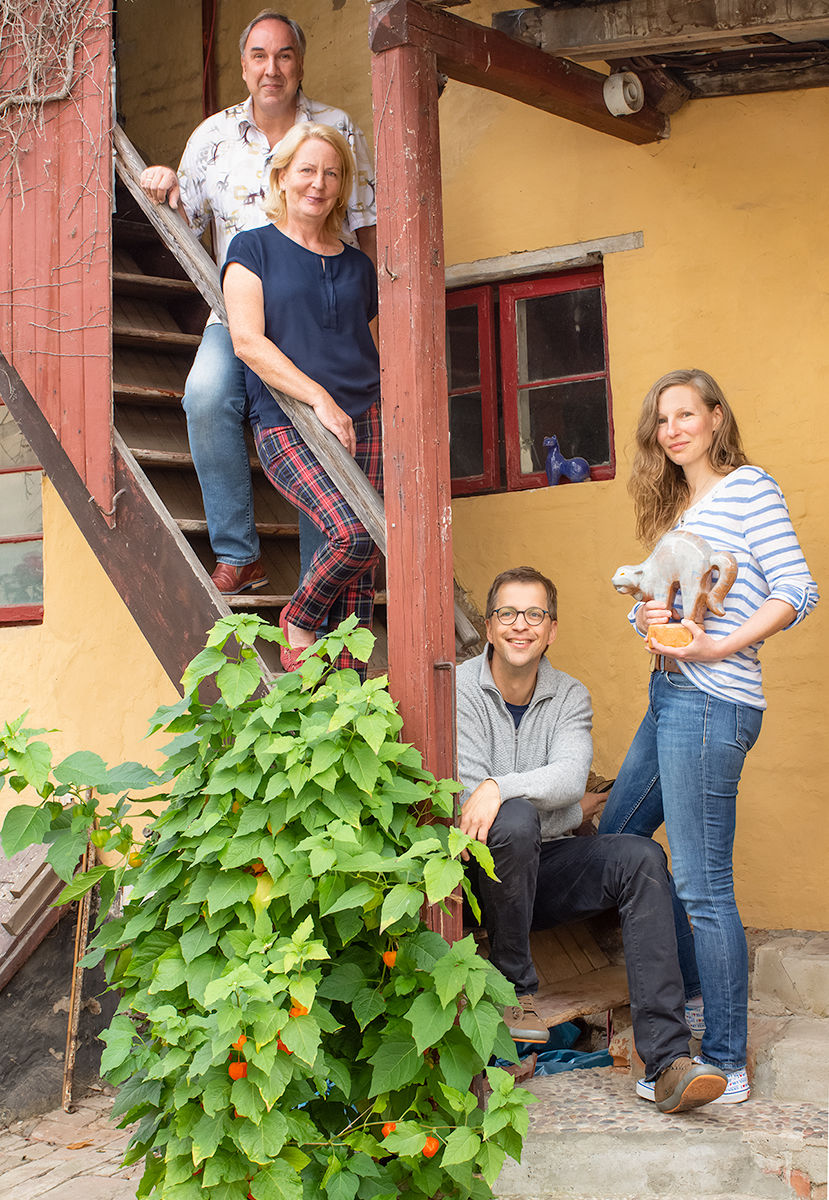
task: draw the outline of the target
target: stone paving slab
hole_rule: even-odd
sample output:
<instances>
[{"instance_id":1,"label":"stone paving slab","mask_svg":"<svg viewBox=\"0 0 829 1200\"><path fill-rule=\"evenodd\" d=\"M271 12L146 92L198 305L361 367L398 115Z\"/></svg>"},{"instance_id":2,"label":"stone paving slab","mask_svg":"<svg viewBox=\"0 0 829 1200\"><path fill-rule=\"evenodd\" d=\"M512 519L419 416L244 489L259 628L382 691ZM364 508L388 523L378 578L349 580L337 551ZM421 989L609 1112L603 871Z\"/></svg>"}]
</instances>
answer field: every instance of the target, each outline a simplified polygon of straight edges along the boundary
<instances>
[{"instance_id":1,"label":"stone paving slab","mask_svg":"<svg viewBox=\"0 0 829 1200\"><path fill-rule=\"evenodd\" d=\"M122 1169L121 1163L130 1133L129 1129L119 1130L109 1122L109 1113L113 1100L113 1092L106 1089L92 1093L77 1103L72 1114L61 1110L19 1122L0 1132L0 1200L133 1200L141 1172L141 1163Z\"/></svg>"}]
</instances>

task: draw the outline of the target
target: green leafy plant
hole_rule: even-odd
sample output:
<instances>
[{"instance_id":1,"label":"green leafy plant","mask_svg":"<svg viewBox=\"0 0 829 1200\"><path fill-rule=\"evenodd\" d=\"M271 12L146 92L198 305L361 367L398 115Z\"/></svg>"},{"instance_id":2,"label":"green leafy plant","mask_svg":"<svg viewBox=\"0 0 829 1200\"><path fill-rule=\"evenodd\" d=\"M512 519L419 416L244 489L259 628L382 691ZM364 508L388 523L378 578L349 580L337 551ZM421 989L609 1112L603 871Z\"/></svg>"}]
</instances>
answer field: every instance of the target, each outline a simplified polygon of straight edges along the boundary
<instances>
[{"instance_id":1,"label":"green leafy plant","mask_svg":"<svg viewBox=\"0 0 829 1200\"><path fill-rule=\"evenodd\" d=\"M422 920L424 903L451 904L458 883L466 886L460 856L467 850L491 873L487 848L450 826L456 785L425 772L418 751L398 740L401 722L383 679L361 682L356 672L331 666L344 646L367 662L373 639L351 619L318 643L301 667L262 689L254 639L284 636L254 616L221 619L184 675L185 698L155 713L150 728L174 734L161 774L134 763L110 769L94 754L77 753L52 768L50 747L19 720L0 730L0 773L15 790L35 788L42 804L13 807L2 829L6 854L45 840L51 864L68 883L58 902L67 902L99 882L105 911L123 884L124 911L101 924L85 963L104 961L108 983L122 993L119 1008L104 1037L103 1073L120 1088L114 1112L124 1123L138 1121L126 1161L146 1161L137 1196L174 1200L390 1200L403 1197L488 1197L507 1154L520 1158L529 1098L508 1072L488 1064L494 1055L515 1062L514 1046L501 1017L502 1006L516 1002L511 985L477 953L471 936L450 946ZM165 807L136 847L132 824L142 811L129 792L161 785ZM120 861L71 878L87 838ZM492 1090L485 1112L469 1089L474 1076L485 1070ZM202 704L198 687L214 677L220 698ZM118 796L103 812L100 796Z\"/></svg>"}]
</instances>

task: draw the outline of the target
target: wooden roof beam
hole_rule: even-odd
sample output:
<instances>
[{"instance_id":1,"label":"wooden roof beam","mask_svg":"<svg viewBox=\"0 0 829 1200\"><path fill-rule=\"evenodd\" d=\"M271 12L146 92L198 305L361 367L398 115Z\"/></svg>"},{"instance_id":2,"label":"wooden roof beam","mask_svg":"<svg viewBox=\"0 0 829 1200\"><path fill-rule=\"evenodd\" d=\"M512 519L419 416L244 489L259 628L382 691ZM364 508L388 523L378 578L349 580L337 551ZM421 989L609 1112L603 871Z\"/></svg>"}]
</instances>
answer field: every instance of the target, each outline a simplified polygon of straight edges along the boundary
<instances>
[{"instance_id":1,"label":"wooden roof beam","mask_svg":"<svg viewBox=\"0 0 829 1200\"><path fill-rule=\"evenodd\" d=\"M669 135L668 118L647 104L638 113L619 117L609 114L602 95L604 75L523 44L497 30L491 30L444 11L428 9L413 0L383 0L373 6L370 21L370 46L375 54L408 44L436 55L437 68L451 78L516 99L531 106L635 144L647 144Z\"/></svg>"},{"instance_id":2,"label":"wooden roof beam","mask_svg":"<svg viewBox=\"0 0 829 1200\"><path fill-rule=\"evenodd\" d=\"M546 52L578 61L607 60L707 48L722 48L741 44L747 38L770 33L791 42L819 40L829 37L829 0L762 0L705 0L699 3L667 5L664 0L617 0L607 3L545 9L534 8L494 14L492 23L500 30Z\"/></svg>"}]
</instances>

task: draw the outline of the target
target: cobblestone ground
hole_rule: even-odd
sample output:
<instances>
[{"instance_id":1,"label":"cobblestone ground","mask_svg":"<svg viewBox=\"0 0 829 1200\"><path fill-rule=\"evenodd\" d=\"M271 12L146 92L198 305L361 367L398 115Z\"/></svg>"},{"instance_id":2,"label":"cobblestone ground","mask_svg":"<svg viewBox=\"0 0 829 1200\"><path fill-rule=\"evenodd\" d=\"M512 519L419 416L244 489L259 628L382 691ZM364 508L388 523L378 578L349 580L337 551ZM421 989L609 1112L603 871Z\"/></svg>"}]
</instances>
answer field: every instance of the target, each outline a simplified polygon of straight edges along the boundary
<instances>
[{"instance_id":1,"label":"cobblestone ground","mask_svg":"<svg viewBox=\"0 0 829 1200\"><path fill-rule=\"evenodd\" d=\"M101 1200L133 1200L141 1171L141 1163L122 1170L120 1166L130 1131L117 1129L108 1120L113 1094L96 1090L77 1102L73 1114L60 1110L18 1122L0 1131L0 1199L5 1200Z\"/></svg>"}]
</instances>

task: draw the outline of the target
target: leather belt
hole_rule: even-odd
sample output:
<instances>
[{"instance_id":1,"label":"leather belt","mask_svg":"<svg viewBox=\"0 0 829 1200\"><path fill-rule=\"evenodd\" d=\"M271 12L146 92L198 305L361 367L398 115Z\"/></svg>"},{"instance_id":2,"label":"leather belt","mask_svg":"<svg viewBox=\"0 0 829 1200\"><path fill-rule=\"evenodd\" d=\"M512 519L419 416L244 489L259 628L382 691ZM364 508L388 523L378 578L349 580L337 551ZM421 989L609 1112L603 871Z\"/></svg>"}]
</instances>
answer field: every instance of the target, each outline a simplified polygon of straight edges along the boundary
<instances>
[{"instance_id":1,"label":"leather belt","mask_svg":"<svg viewBox=\"0 0 829 1200\"><path fill-rule=\"evenodd\" d=\"M681 669L674 658L664 655L654 655L653 667L653 671L662 671L670 673L681 673Z\"/></svg>"}]
</instances>

